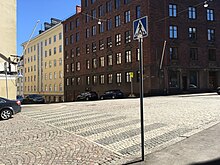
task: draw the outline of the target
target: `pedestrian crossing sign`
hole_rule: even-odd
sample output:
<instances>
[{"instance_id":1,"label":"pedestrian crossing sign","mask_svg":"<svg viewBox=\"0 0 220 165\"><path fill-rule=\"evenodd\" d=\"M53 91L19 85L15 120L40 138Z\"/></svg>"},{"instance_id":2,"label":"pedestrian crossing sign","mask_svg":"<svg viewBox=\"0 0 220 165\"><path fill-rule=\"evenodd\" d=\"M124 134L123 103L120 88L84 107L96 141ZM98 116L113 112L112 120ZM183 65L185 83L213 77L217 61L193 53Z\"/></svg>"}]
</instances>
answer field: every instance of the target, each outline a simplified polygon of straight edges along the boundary
<instances>
[{"instance_id":1,"label":"pedestrian crossing sign","mask_svg":"<svg viewBox=\"0 0 220 165\"><path fill-rule=\"evenodd\" d=\"M146 16L141 18L140 18L133 21L133 39L136 40L140 38L147 37L148 35L148 17Z\"/></svg>"}]
</instances>

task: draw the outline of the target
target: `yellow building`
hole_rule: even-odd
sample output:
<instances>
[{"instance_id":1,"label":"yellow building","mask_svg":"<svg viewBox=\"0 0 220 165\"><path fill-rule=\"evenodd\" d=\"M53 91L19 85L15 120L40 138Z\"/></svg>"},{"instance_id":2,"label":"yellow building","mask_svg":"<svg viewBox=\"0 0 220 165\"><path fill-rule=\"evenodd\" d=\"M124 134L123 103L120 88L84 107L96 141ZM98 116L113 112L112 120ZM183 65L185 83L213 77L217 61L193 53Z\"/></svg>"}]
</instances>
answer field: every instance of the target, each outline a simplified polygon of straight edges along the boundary
<instances>
[{"instance_id":1,"label":"yellow building","mask_svg":"<svg viewBox=\"0 0 220 165\"><path fill-rule=\"evenodd\" d=\"M52 27L46 28L45 26L45 31L42 31L41 34L30 40L30 42L26 42L22 44L23 48L27 47L24 53L24 79L23 77L24 83L24 96L31 94L40 94L45 96L47 102L62 102L64 98L63 83L63 35L62 37L63 32L63 28L61 22L53 26L51 22Z\"/></svg>"},{"instance_id":2,"label":"yellow building","mask_svg":"<svg viewBox=\"0 0 220 165\"><path fill-rule=\"evenodd\" d=\"M14 57L10 57L10 55L16 55L16 0L1 0L0 3L0 9L1 13L0 20L0 97L3 97L11 99L15 99L16 97L16 85L15 81L16 77L16 65L8 63L10 62L9 57L12 61Z\"/></svg>"}]
</instances>

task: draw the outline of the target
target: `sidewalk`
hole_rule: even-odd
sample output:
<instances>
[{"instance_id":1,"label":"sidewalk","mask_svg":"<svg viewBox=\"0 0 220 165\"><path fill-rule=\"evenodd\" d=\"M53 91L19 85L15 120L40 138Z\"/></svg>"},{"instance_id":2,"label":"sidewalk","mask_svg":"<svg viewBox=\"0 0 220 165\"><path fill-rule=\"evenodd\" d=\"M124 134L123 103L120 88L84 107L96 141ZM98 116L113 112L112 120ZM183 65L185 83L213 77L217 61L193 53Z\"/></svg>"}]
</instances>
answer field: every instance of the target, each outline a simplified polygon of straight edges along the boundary
<instances>
[{"instance_id":1,"label":"sidewalk","mask_svg":"<svg viewBox=\"0 0 220 165\"><path fill-rule=\"evenodd\" d=\"M135 165L220 165L220 123L219 123L188 138L173 145L156 152L150 154L145 156L145 161L143 162L130 163L130 164ZM132 162L139 161L137 160L133 160Z\"/></svg>"}]
</instances>

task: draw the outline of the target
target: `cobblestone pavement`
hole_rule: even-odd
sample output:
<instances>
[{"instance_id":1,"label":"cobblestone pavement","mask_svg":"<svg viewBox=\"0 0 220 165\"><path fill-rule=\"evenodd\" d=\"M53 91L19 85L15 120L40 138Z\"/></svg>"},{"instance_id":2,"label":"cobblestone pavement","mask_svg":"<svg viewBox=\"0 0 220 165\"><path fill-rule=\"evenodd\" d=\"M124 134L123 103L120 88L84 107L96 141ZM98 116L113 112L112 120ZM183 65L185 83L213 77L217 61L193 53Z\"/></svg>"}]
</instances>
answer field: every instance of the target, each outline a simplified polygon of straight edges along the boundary
<instances>
[{"instance_id":1,"label":"cobblestone pavement","mask_svg":"<svg viewBox=\"0 0 220 165\"><path fill-rule=\"evenodd\" d=\"M116 162L120 157L119 155L112 152L94 143L76 135L74 135L65 131L34 120L31 120L28 118L19 114L11 119L6 121L0 121L0 127L1 131L0 138L0 165L66 165L97 165L108 164Z\"/></svg>"},{"instance_id":2,"label":"cobblestone pavement","mask_svg":"<svg viewBox=\"0 0 220 165\"><path fill-rule=\"evenodd\" d=\"M24 106L22 111L17 118L30 118L29 122L35 122L39 121L47 128L56 129L71 137L70 133L78 138L77 144L79 145L79 149L81 149L81 142L86 153L81 160L86 162L84 158L88 158L88 165L95 158L87 155L87 144L90 149L88 152L94 148L89 146L92 145L99 144L105 148L97 147L102 151L96 151L96 163L100 157L100 152L103 157L100 164L104 164L106 156L108 159L110 164L121 164L123 158L125 160L132 159L140 155L140 116L139 99L123 99L121 100L110 100L66 103L58 104L42 105L35 106L30 105ZM181 95L172 96L148 97L144 98L144 104L145 146L145 155L180 141L217 123L220 122L220 96L214 93L207 93L205 94ZM36 144L40 146L50 143L50 140L43 141L48 138L40 131L44 131L43 127L39 127L39 134L45 139L40 143ZM66 142L69 147L67 150L73 154L75 154L74 150L76 150L75 145L71 146L72 143ZM41 151L46 154L46 152L53 153L53 147ZM59 142L54 145L60 149L57 150L65 150L65 148L60 148ZM53 137L57 136L61 138L57 132ZM31 159L29 158L23 158L22 160ZM6 153L0 151L1 155ZM37 155L43 157L41 154L35 154ZM22 159L18 155L18 160Z\"/></svg>"}]
</instances>

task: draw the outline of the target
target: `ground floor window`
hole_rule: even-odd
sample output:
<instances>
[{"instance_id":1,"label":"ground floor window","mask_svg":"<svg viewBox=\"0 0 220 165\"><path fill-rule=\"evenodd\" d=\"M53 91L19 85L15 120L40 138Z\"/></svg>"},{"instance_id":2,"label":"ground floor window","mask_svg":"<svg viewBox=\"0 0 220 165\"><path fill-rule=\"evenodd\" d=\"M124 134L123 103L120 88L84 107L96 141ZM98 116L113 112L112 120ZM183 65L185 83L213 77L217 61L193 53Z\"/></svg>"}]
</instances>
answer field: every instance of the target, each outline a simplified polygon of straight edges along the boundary
<instances>
[{"instance_id":1,"label":"ground floor window","mask_svg":"<svg viewBox=\"0 0 220 165\"><path fill-rule=\"evenodd\" d=\"M169 87L172 88L178 88L179 86L179 73L176 71L170 71L169 76Z\"/></svg>"},{"instance_id":2,"label":"ground floor window","mask_svg":"<svg viewBox=\"0 0 220 165\"><path fill-rule=\"evenodd\" d=\"M192 88L197 88L198 86L198 72L196 71L190 71L189 87L190 86Z\"/></svg>"}]
</instances>

